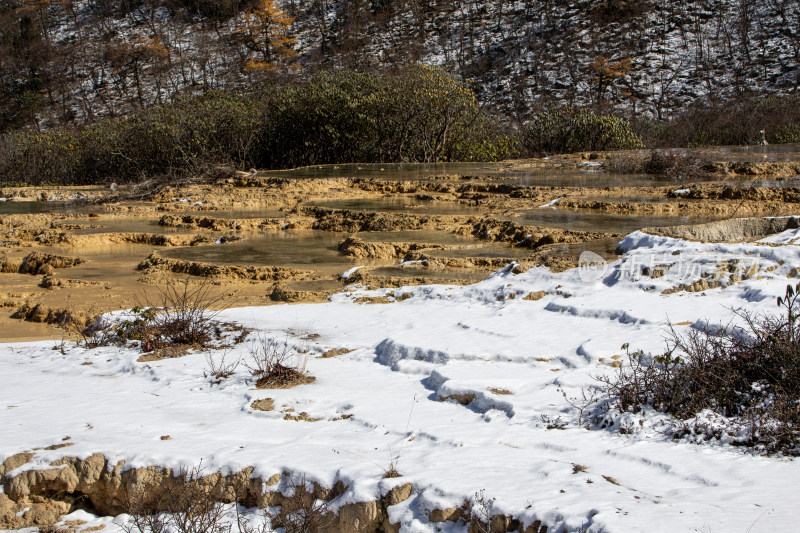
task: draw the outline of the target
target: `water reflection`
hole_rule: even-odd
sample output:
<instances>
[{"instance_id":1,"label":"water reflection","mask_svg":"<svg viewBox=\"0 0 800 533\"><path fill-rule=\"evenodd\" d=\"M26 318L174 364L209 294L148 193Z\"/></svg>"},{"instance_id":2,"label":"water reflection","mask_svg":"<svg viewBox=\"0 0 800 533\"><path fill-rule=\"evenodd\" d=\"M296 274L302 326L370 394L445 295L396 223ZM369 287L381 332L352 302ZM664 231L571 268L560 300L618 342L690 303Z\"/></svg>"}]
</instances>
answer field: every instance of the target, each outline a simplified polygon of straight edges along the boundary
<instances>
[{"instance_id":1,"label":"water reflection","mask_svg":"<svg viewBox=\"0 0 800 533\"><path fill-rule=\"evenodd\" d=\"M424 201L407 198L378 198L374 199L342 199L311 203L310 205L335 209L363 211L405 212L410 214L433 215L468 215L479 214L486 211L484 209L455 202Z\"/></svg>"},{"instance_id":2,"label":"water reflection","mask_svg":"<svg viewBox=\"0 0 800 533\"><path fill-rule=\"evenodd\" d=\"M23 201L0 201L0 215L21 214L33 214L54 211L55 209L53 205L45 202Z\"/></svg>"},{"instance_id":3,"label":"water reflection","mask_svg":"<svg viewBox=\"0 0 800 533\"><path fill-rule=\"evenodd\" d=\"M621 233L626 234L647 227L658 227L701 223L714 221L727 217L719 216L679 216L673 215L643 216L632 214L609 214L593 212L582 210L569 210L539 208L522 211L516 211L517 215L512 219L521 224L550 227L580 231L615 233Z\"/></svg>"}]
</instances>

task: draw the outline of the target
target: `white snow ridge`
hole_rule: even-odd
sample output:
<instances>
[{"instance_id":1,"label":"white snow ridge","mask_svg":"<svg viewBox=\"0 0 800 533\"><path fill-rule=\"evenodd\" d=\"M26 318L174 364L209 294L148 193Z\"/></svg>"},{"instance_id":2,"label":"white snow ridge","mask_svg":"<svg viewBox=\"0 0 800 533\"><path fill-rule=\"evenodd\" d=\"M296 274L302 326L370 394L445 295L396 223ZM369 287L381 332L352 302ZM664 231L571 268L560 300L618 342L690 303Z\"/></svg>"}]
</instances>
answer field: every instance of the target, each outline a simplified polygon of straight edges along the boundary
<instances>
[{"instance_id":1,"label":"white snow ridge","mask_svg":"<svg viewBox=\"0 0 800 533\"><path fill-rule=\"evenodd\" d=\"M392 289L406 298L379 306L356 303L365 296L386 296L387 290L368 291L356 285L320 304L279 305L222 311L218 319L254 329L252 334L283 340L308 354L307 372L317 380L289 389L259 389L242 364L225 380L209 376L207 357L221 359L224 350L150 362L136 362L141 353L135 346L88 349L73 343L54 351L52 342L0 343L0 428L0 460L25 450L36 450L33 460L6 475L46 468L59 458L103 454L112 465L124 460L124 469L155 465L178 468L201 463L206 471L237 472L248 467L262 480L287 470L330 488L340 480L347 490L335 506L381 498L391 487L411 483L411 497L389 508L389 519L404 531L466 531L466 524L432 522L433 510L459 507L481 490L495 500L493 511L517 518L525 527L539 520L553 532L796 531L800 462L780 457L764 457L721 438L700 443L674 439L662 430L669 417L653 412L630 416L630 432L586 427L579 423L581 395L599 386L596 378L616 374L626 342L633 349L662 354L669 326L683 334L703 324L736 323L741 307L752 313L772 313L800 263L797 229L754 243L720 244L690 242L636 232L622 242L623 255L609 264L602 277L584 281L576 268L559 274L537 267L516 275L509 269L467 287L422 286ZM757 272L697 290L686 289L735 260L753 265ZM122 530L110 519L79 512L79 518L110 532ZM227 360L249 357L247 341L226 349ZM257 411L251 403L270 398L274 409ZM390 462L395 462L400 478L383 479ZM663 270L659 276L647 275L651 263ZM73 446L55 449L52 445L66 442Z\"/></svg>"}]
</instances>

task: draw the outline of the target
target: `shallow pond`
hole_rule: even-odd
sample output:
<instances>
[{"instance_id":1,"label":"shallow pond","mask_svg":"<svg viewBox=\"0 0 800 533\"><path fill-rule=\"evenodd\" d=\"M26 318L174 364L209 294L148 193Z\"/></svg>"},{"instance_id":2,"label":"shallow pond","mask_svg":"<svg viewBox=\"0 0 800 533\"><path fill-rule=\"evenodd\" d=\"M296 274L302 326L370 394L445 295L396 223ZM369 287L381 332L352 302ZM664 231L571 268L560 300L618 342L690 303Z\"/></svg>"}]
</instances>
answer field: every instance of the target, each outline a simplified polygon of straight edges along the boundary
<instances>
[{"instance_id":1,"label":"shallow pond","mask_svg":"<svg viewBox=\"0 0 800 533\"><path fill-rule=\"evenodd\" d=\"M717 159L728 161L755 162L765 162L796 161L800 160L800 144L794 143L781 144L763 145L758 144L743 146L726 146L707 148L694 149L693 151L707 156L711 156Z\"/></svg>"},{"instance_id":2,"label":"shallow pond","mask_svg":"<svg viewBox=\"0 0 800 533\"><path fill-rule=\"evenodd\" d=\"M45 202L23 201L2 201L0 204L0 215L21 214L31 214L49 212L56 210L53 205Z\"/></svg>"},{"instance_id":3,"label":"shallow pond","mask_svg":"<svg viewBox=\"0 0 800 533\"><path fill-rule=\"evenodd\" d=\"M626 234L647 227L658 227L701 223L714 221L727 217L717 216L699 216L661 215L609 214L586 210L574 210L543 208L536 208L531 210L516 211L516 216L512 216L513 220L521 224L550 227L570 230Z\"/></svg>"},{"instance_id":4,"label":"shallow pond","mask_svg":"<svg viewBox=\"0 0 800 533\"><path fill-rule=\"evenodd\" d=\"M360 211L404 212L409 214L432 215L467 215L480 214L486 210L456 202L424 201L408 198L374 198L372 199L344 199L319 202L314 202L308 205L337 209Z\"/></svg>"},{"instance_id":5,"label":"shallow pond","mask_svg":"<svg viewBox=\"0 0 800 533\"><path fill-rule=\"evenodd\" d=\"M580 169L519 168L508 162L484 163L413 163L391 164L356 164L316 165L284 170L259 171L256 175L264 177L309 178L357 178L403 180L424 180L460 176L459 180L473 180L480 181L501 179L506 182L529 186L600 187L669 185L675 181L666 178L635 174L612 174L598 170L590 164ZM720 147L674 150L680 152L689 152L718 161L766 162L795 161L800 160L800 144L775 145L725 146ZM696 182L705 180L691 179Z\"/></svg>"},{"instance_id":6,"label":"shallow pond","mask_svg":"<svg viewBox=\"0 0 800 533\"><path fill-rule=\"evenodd\" d=\"M176 259L205 262L226 265L282 266L297 268L317 268L327 266L339 266L347 268L351 264L350 260L338 251L338 245L348 234L308 230L302 231L274 231L266 232L256 237L250 237L222 245L168 248L160 252L163 256Z\"/></svg>"}]
</instances>

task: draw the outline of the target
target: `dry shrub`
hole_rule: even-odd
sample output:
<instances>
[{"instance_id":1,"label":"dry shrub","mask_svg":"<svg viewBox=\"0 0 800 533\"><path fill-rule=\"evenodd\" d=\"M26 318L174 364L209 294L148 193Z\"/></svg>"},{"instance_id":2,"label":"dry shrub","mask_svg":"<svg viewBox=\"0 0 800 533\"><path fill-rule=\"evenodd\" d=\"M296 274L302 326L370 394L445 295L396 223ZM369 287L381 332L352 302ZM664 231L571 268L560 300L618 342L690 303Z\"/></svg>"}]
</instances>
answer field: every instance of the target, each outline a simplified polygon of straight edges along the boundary
<instances>
[{"instance_id":1,"label":"dry shrub","mask_svg":"<svg viewBox=\"0 0 800 533\"><path fill-rule=\"evenodd\" d=\"M243 494L235 486L233 502L225 503L213 480L205 476L202 467L198 465L179 473L179 479L172 483L163 483L134 493L128 492L124 503L128 519L121 527L127 533L270 533L281 527L287 533L315 533L329 527L337 519L332 506L345 490L310 490L304 476L297 482L287 475L288 495L282 497L280 505L264 509L257 515L244 516L240 511L239 502Z\"/></svg>"},{"instance_id":2,"label":"dry shrub","mask_svg":"<svg viewBox=\"0 0 800 533\"><path fill-rule=\"evenodd\" d=\"M130 492L126 494L125 508L130 519L120 527L127 533L164 533L172 531L179 533L229 533L231 529L230 521L226 519L225 505L214 496L212 485L203 482L203 468L199 465L180 472L180 481L173 486L164 484L153 487L146 491Z\"/></svg>"},{"instance_id":3,"label":"dry shrub","mask_svg":"<svg viewBox=\"0 0 800 533\"><path fill-rule=\"evenodd\" d=\"M681 420L689 420L706 410L722 416L722 426L713 427L704 423L681 423L674 433L676 439L692 433L718 438L727 433L734 444L754 447L766 453L781 453L787 455L800 455L800 320L799 284L795 287L788 286L784 297L777 299L781 314L773 316L757 316L744 312L738 313L744 322L744 327L701 328L682 337L672 330L668 352L655 356L641 352L629 353L629 365L623 365L614 377L600 378L607 396L613 400L612 407L621 412L638 412L647 407L672 415ZM613 419L605 415L601 420L601 425L614 424Z\"/></svg>"},{"instance_id":4,"label":"dry shrub","mask_svg":"<svg viewBox=\"0 0 800 533\"><path fill-rule=\"evenodd\" d=\"M283 503L277 511L270 513L271 522L274 527L282 527L288 533L315 533L332 525L336 517L333 511L333 505L340 495L332 494L326 499L317 498L314 491L309 490L304 476L297 483L290 479L290 495L284 498Z\"/></svg>"},{"instance_id":5,"label":"dry shrub","mask_svg":"<svg viewBox=\"0 0 800 533\"><path fill-rule=\"evenodd\" d=\"M604 167L609 173L618 174L631 174L643 172L644 159L642 155L637 153L626 151L619 151L609 155Z\"/></svg>"},{"instance_id":6,"label":"dry shrub","mask_svg":"<svg viewBox=\"0 0 800 533\"><path fill-rule=\"evenodd\" d=\"M290 347L287 340L280 342L275 339L259 334L249 345L249 359L244 362L246 368L257 381L257 388L276 388L285 386L308 379L306 372L306 367L308 356L300 353Z\"/></svg>"},{"instance_id":7,"label":"dry shrub","mask_svg":"<svg viewBox=\"0 0 800 533\"><path fill-rule=\"evenodd\" d=\"M206 278L197 283L191 283L189 278L178 280L171 280L158 287L158 294L155 302L147 302L147 307L158 309L153 320L153 324L160 334L164 341L179 344L204 346L211 340L214 330L214 325L212 320L217 314L223 298L221 294L216 294L211 283Z\"/></svg>"},{"instance_id":8,"label":"dry shrub","mask_svg":"<svg viewBox=\"0 0 800 533\"><path fill-rule=\"evenodd\" d=\"M590 13L592 21L599 24L624 23L641 18L653 11L653 6L650 1L642 0L602 0L593 3Z\"/></svg>"},{"instance_id":9,"label":"dry shrub","mask_svg":"<svg viewBox=\"0 0 800 533\"><path fill-rule=\"evenodd\" d=\"M654 123L640 122L648 146L659 147L685 147L758 144L761 140L761 130L765 131L768 142L772 144L791 142L798 142L800 135L800 95L793 94L782 96L765 96L754 98L716 99L705 101L701 99L691 104L671 119Z\"/></svg>"},{"instance_id":10,"label":"dry shrub","mask_svg":"<svg viewBox=\"0 0 800 533\"><path fill-rule=\"evenodd\" d=\"M214 319L223 307L223 295L216 293L211 282L206 279L194 283L187 278L178 280L167 278L157 289L157 294L153 297L141 297L142 302L130 310L130 318L117 323L109 323L103 320L97 320L82 332L84 345L90 348L112 344L123 345L131 341L138 342L143 352L149 352L171 346L189 346L203 348L209 346L214 340L221 340L225 333L237 330L242 334L232 342L240 342L246 333L245 329L229 324L221 324Z\"/></svg>"},{"instance_id":11,"label":"dry shrub","mask_svg":"<svg viewBox=\"0 0 800 533\"><path fill-rule=\"evenodd\" d=\"M674 180L683 179L689 179L703 176L713 171L713 167L709 161L690 153L678 153L674 151L658 151L653 151L649 159L644 162L642 169L644 173L656 175L662 175Z\"/></svg>"},{"instance_id":12,"label":"dry shrub","mask_svg":"<svg viewBox=\"0 0 800 533\"><path fill-rule=\"evenodd\" d=\"M492 533L492 520L495 515L494 506L495 498L486 496L484 488L475 493L473 500L467 502L471 528L474 533Z\"/></svg>"},{"instance_id":13,"label":"dry shrub","mask_svg":"<svg viewBox=\"0 0 800 533\"><path fill-rule=\"evenodd\" d=\"M226 360L229 352L225 351L219 360L215 360L213 356L210 353L206 355L207 369L207 374L218 382L229 377L234 374L241 361L240 357L234 360Z\"/></svg>"},{"instance_id":14,"label":"dry shrub","mask_svg":"<svg viewBox=\"0 0 800 533\"><path fill-rule=\"evenodd\" d=\"M711 162L694 154L685 152L679 152L672 150L655 150L650 153L649 157L644 157L639 154L623 152L611 155L605 167L609 172L619 174L646 174L662 176L675 180L690 179L706 176L714 172L714 168Z\"/></svg>"},{"instance_id":15,"label":"dry shrub","mask_svg":"<svg viewBox=\"0 0 800 533\"><path fill-rule=\"evenodd\" d=\"M495 498L487 496L484 489L476 492L472 500L467 500L456 512L458 523L467 523L467 532L472 533L490 533L512 531L523 531L531 533L547 533L549 527L544 525L538 520L525 527L520 520L495 512Z\"/></svg>"}]
</instances>

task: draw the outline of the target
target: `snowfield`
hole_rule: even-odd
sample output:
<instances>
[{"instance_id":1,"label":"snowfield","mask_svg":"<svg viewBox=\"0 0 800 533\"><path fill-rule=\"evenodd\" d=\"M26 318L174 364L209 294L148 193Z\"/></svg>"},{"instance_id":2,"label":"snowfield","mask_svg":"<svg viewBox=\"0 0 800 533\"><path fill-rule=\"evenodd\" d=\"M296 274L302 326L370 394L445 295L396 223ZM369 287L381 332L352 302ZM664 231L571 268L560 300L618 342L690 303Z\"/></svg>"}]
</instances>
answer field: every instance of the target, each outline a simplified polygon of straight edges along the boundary
<instances>
[{"instance_id":1,"label":"snowfield","mask_svg":"<svg viewBox=\"0 0 800 533\"><path fill-rule=\"evenodd\" d=\"M679 332L707 324L729 323L741 307L760 314L777 312L775 302L800 267L800 230L788 230L757 243L727 244L698 243L634 232L619 244L625 255L607 265L595 261L559 274L540 267L516 275L512 265L475 284L463 287L433 285L369 291L353 285L327 303L228 309L219 316L310 353L307 370L317 381L289 389L258 390L243 366L218 384L206 375L208 364L203 352L155 362L135 362L141 354L135 347L86 349L72 344L57 350L60 341L0 345L0 460L23 450L40 449L25 469L46 467L57 458L102 453L113 463L124 459L127 468L156 465L177 468L201 464L206 471L236 472L251 465L262 479L287 470L330 487L339 480L350 488L338 504L376 499L396 485L413 483L412 497L390 509L390 517L407 531L466 531L465 525L430 523L431 510L457 507L480 491L495 499L494 512L515 516L527 524L539 519L553 531L747 531L796 532L800 462L782 457L764 457L721 440L697 443L669 437L670 418L659 414L631 417L632 433L579 427L575 402L582 390L599 386L593 376L610 375L624 358L623 343L635 350L662 352L670 323ZM257 342L257 334L226 352L227 361L249 357L248 342ZM381 306L356 303L355 299L382 296L398 300ZM255 411L250 404L266 397L274 400L274 411ZM110 518L97 518L86 525L106 524L105 532L118 530ZM317 357L339 347L353 351L333 357ZM402 477L383 479L393 461ZM684 290L703 279L716 288ZM68 437L72 447L44 451ZM304 412L311 421L286 419ZM554 420L567 425L562 429L548 429ZM222 349L209 355L221 359Z\"/></svg>"}]
</instances>

